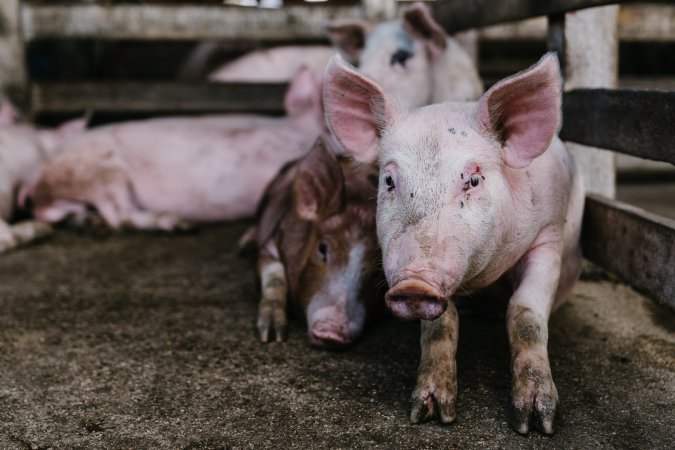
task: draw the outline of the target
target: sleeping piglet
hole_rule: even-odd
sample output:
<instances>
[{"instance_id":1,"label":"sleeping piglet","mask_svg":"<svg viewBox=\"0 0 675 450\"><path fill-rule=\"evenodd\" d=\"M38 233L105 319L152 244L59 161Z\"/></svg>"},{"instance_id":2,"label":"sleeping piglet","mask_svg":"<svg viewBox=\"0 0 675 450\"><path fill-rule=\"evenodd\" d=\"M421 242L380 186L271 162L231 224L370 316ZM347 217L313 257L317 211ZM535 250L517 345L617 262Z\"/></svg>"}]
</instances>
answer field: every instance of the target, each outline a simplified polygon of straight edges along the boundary
<instances>
[{"instance_id":1,"label":"sleeping piglet","mask_svg":"<svg viewBox=\"0 0 675 450\"><path fill-rule=\"evenodd\" d=\"M497 83L476 102L447 102L408 111L401 109L385 90L338 58L332 60L327 70L324 100L327 120L335 136L357 160L368 163L379 161L380 173L377 212L377 231L383 254L383 267L390 287L385 297L388 308L401 319L422 319L421 356L411 418L414 423L434 416L443 422L454 422L457 390L455 357L458 335L458 315L452 297L466 295L498 304L500 299L508 299L507 327L512 359L512 425L518 433L527 433L533 423L542 433L552 433L558 400L547 353L548 319L552 310L569 294L580 271L581 257L579 242L584 192L573 158L556 134L560 123L561 84L556 56L548 53L532 68Z\"/></svg>"},{"instance_id":2,"label":"sleeping piglet","mask_svg":"<svg viewBox=\"0 0 675 450\"><path fill-rule=\"evenodd\" d=\"M303 155L325 128L321 110L320 85L309 70L303 68L294 78L285 96L285 105L288 115L284 117L269 117L249 115L232 115L151 119L109 125L92 130L66 142L44 168L38 178L24 187L24 196L32 198L35 214L39 219L50 222L59 222L70 216L81 218L86 215L89 208L94 208L111 228L129 227L170 230L182 226L185 221L200 222L231 220L253 215L266 186L284 164Z\"/></svg>"},{"instance_id":3,"label":"sleeping piglet","mask_svg":"<svg viewBox=\"0 0 675 450\"><path fill-rule=\"evenodd\" d=\"M269 186L260 207L254 242L258 250L258 271L262 292L257 325L261 341L268 342L274 332L277 341L285 340L287 300L291 301L292 310L307 317L309 343L318 347L337 348L353 343L361 332L366 321L374 316L383 304L381 294L378 298L377 289L383 287L383 279L380 268L380 255L375 232L375 197L377 193L377 172L368 166L360 165L349 158L336 156L321 137L306 156L286 166Z\"/></svg>"},{"instance_id":4,"label":"sleeping piglet","mask_svg":"<svg viewBox=\"0 0 675 450\"><path fill-rule=\"evenodd\" d=\"M9 225L10 221L15 212L15 198L20 185L30 179L33 175L50 157L58 145L71 137L84 131L87 119L78 119L67 122L54 129L39 129L27 124L18 124L13 107L8 103L3 103L0 109L0 252L2 252L50 233L51 229L46 223L31 220Z\"/></svg>"}]
</instances>

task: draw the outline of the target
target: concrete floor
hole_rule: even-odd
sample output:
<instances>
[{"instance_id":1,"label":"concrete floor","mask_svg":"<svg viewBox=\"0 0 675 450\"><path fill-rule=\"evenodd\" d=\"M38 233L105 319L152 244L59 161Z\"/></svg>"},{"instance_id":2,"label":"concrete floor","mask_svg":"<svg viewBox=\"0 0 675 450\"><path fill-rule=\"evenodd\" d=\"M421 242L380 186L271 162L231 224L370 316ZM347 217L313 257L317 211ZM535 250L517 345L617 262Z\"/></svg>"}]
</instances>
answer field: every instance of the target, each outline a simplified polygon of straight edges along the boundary
<instances>
[{"instance_id":1,"label":"concrete floor","mask_svg":"<svg viewBox=\"0 0 675 450\"><path fill-rule=\"evenodd\" d=\"M139 234L103 235L61 230L51 240L0 256L0 449L92 448L335 448L675 448L675 317L625 286L609 281L579 281L572 299L551 318L550 348L553 373L562 402L562 414L554 437L516 435L506 423L510 385L508 348L503 323L469 315L461 316L458 422L449 426L408 424L409 398L414 384L418 357L418 324L389 320L373 326L361 342L347 352L314 351L307 346L301 321L293 322L288 343L259 345L254 334L257 295L251 263L236 257L236 240L247 224L235 223L175 236Z\"/></svg>"}]
</instances>

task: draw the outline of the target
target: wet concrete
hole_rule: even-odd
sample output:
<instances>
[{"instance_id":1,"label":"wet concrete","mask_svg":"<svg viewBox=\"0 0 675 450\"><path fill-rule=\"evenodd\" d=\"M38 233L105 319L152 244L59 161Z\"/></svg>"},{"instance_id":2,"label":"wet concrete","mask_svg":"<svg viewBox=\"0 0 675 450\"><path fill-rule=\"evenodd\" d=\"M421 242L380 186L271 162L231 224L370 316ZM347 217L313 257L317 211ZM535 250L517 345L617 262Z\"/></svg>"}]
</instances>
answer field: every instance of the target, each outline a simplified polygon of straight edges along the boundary
<instances>
[{"instance_id":1,"label":"wet concrete","mask_svg":"<svg viewBox=\"0 0 675 450\"><path fill-rule=\"evenodd\" d=\"M289 343L260 345L255 339L256 287L250 263L237 257L236 240L246 226L245 222L202 229L196 233L174 236L141 234L95 235L61 230L49 241L0 256L0 449L93 448L352 448L675 448L675 318L625 286L607 281L582 281L576 287L573 298L552 317L549 347L553 373L562 403L562 414L554 437L516 435L507 424L507 406L510 388L509 357L504 324L472 315L461 315L458 363L459 397L457 422L446 427L435 423L410 425L408 417L418 358L418 324L388 320L375 326L353 349L339 353L313 350L307 346L301 321L291 323Z\"/></svg>"}]
</instances>

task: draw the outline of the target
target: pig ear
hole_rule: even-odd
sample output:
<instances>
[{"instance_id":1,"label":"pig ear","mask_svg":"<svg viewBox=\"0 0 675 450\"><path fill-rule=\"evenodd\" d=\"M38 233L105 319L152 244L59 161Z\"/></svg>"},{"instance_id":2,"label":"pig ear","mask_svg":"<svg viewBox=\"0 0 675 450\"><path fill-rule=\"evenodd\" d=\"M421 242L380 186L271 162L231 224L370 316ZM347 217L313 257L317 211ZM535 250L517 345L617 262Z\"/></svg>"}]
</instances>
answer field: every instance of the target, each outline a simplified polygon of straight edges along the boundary
<instances>
[{"instance_id":1,"label":"pig ear","mask_svg":"<svg viewBox=\"0 0 675 450\"><path fill-rule=\"evenodd\" d=\"M67 138L85 131L89 123L91 116L91 111L87 111L84 116L76 119L73 119L62 124L56 130L58 134L61 139L67 139Z\"/></svg>"},{"instance_id":2,"label":"pig ear","mask_svg":"<svg viewBox=\"0 0 675 450\"><path fill-rule=\"evenodd\" d=\"M337 158L325 145L320 138L307 155L300 161L296 177L293 183L294 206L298 216L307 221L316 221L336 213L340 210L344 201L344 182L342 172Z\"/></svg>"},{"instance_id":3,"label":"pig ear","mask_svg":"<svg viewBox=\"0 0 675 450\"><path fill-rule=\"evenodd\" d=\"M514 76L501 81L488 90L479 100L475 115L478 124L501 143L503 150L503 157L506 164L514 168L523 168L528 166L532 160L541 155L550 145L560 125L561 91L561 82L557 57L550 52L531 68Z\"/></svg>"},{"instance_id":4,"label":"pig ear","mask_svg":"<svg viewBox=\"0 0 675 450\"><path fill-rule=\"evenodd\" d=\"M18 115L18 114L14 106L8 101L4 101L0 107L0 125L15 125Z\"/></svg>"},{"instance_id":5,"label":"pig ear","mask_svg":"<svg viewBox=\"0 0 675 450\"><path fill-rule=\"evenodd\" d=\"M285 95L284 102L285 109L288 115L293 116L297 115L319 104L321 97L320 91L321 84L309 68L303 65L298 70L293 77Z\"/></svg>"},{"instance_id":6,"label":"pig ear","mask_svg":"<svg viewBox=\"0 0 675 450\"><path fill-rule=\"evenodd\" d=\"M403 16L403 26L409 33L425 41L434 54L438 54L444 51L447 45L447 41L448 35L440 25L434 20L428 7L424 3L417 2L405 9Z\"/></svg>"},{"instance_id":7,"label":"pig ear","mask_svg":"<svg viewBox=\"0 0 675 450\"><path fill-rule=\"evenodd\" d=\"M376 158L379 141L385 127L398 117L399 111L396 102L373 81L350 66L340 57L336 55L330 61L326 71L326 78L324 88L324 106L327 125L337 139L356 160L362 162L372 162Z\"/></svg>"},{"instance_id":8,"label":"pig ear","mask_svg":"<svg viewBox=\"0 0 675 450\"><path fill-rule=\"evenodd\" d=\"M355 19L347 19L330 23L326 29L328 36L332 43L346 60L355 65L359 62L366 40L373 27L366 21Z\"/></svg>"}]
</instances>

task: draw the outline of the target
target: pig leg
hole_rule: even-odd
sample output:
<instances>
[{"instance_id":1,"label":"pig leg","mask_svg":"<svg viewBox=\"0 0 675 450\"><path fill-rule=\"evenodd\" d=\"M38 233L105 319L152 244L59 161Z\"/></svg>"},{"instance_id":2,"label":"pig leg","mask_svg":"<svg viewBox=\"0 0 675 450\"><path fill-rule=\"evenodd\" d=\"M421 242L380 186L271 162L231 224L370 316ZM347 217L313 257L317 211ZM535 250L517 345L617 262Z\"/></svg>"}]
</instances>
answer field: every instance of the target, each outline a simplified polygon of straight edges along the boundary
<instances>
[{"instance_id":1,"label":"pig leg","mask_svg":"<svg viewBox=\"0 0 675 450\"><path fill-rule=\"evenodd\" d=\"M111 228L118 229L124 226L144 230L156 230L171 231L190 228L189 223L175 215L144 210L138 207L134 199L131 187L123 173L119 173L117 177L111 179L110 185L96 187L92 202L101 216Z\"/></svg>"},{"instance_id":2,"label":"pig leg","mask_svg":"<svg viewBox=\"0 0 675 450\"><path fill-rule=\"evenodd\" d=\"M511 349L512 375L512 426L518 433L525 434L529 432L531 419L540 431L547 434L554 433L553 424L557 409L558 395L552 378L547 351L548 331L548 319L559 280L561 267L561 258L559 249L543 245L530 250L523 258L520 268L521 278L507 309L507 330Z\"/></svg>"},{"instance_id":3,"label":"pig leg","mask_svg":"<svg viewBox=\"0 0 675 450\"><path fill-rule=\"evenodd\" d=\"M18 244L16 238L12 232L11 228L4 220L0 219L0 253L4 252L14 247Z\"/></svg>"},{"instance_id":4,"label":"pig leg","mask_svg":"<svg viewBox=\"0 0 675 450\"><path fill-rule=\"evenodd\" d=\"M421 357L416 386L412 395L412 405L411 422L416 423L436 417L443 423L452 423L456 417L456 401L457 389L456 366L456 353L458 337L458 314L454 302L450 300L446 310L440 317L432 321L421 321Z\"/></svg>"},{"instance_id":5,"label":"pig leg","mask_svg":"<svg viewBox=\"0 0 675 450\"><path fill-rule=\"evenodd\" d=\"M258 262L258 272L260 277L262 296L259 306L257 325L259 336L261 342L268 342L270 337L270 332L274 331L277 343L285 340L287 328L286 306L287 302L287 285L285 271L284 267L277 257L272 256L266 250L262 250Z\"/></svg>"}]
</instances>

